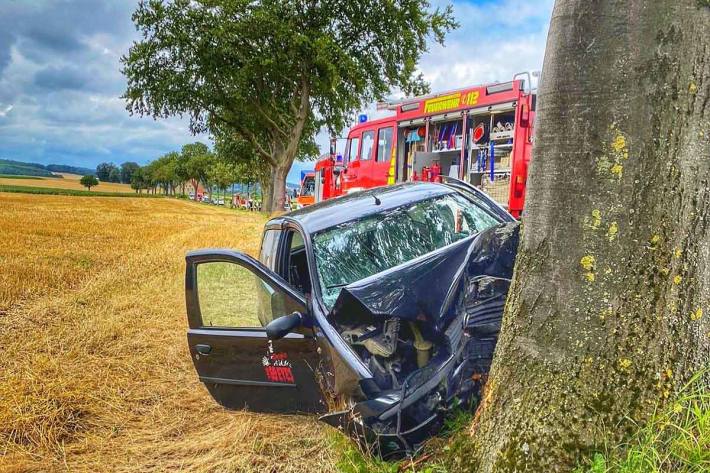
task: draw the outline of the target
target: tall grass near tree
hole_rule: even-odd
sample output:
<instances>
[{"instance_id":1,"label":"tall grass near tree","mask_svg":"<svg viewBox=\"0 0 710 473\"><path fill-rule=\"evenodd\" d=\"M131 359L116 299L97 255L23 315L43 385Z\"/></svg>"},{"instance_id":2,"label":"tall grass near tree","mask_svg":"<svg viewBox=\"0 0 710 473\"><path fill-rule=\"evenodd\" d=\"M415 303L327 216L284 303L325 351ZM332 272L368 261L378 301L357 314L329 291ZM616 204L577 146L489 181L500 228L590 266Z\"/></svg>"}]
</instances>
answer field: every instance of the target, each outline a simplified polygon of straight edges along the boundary
<instances>
[{"instance_id":1,"label":"tall grass near tree","mask_svg":"<svg viewBox=\"0 0 710 473\"><path fill-rule=\"evenodd\" d=\"M594 455L588 466L579 468L576 473L691 473L710 472L710 389L708 385L709 370L696 375L681 391L674 402L670 403L666 409L658 411L648 423L640 427L628 443L610 449L606 452Z\"/></svg>"}]
</instances>

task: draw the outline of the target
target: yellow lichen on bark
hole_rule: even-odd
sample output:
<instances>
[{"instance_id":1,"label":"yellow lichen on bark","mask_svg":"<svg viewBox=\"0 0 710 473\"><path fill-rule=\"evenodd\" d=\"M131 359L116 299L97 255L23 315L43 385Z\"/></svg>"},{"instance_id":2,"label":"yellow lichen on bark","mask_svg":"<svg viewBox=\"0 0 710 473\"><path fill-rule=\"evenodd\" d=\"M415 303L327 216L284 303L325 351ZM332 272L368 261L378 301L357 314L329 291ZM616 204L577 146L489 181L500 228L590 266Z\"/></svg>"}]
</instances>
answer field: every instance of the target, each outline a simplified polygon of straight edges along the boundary
<instances>
[{"instance_id":1,"label":"yellow lichen on bark","mask_svg":"<svg viewBox=\"0 0 710 473\"><path fill-rule=\"evenodd\" d=\"M610 172L619 178L621 178L623 171L623 167L620 163L616 163L614 164L613 164L610 170Z\"/></svg>"},{"instance_id":2,"label":"yellow lichen on bark","mask_svg":"<svg viewBox=\"0 0 710 473\"><path fill-rule=\"evenodd\" d=\"M620 370L625 372L629 370L629 369L632 365L632 361L630 359L626 358L620 358L618 362L618 367L619 365Z\"/></svg>"},{"instance_id":3,"label":"yellow lichen on bark","mask_svg":"<svg viewBox=\"0 0 710 473\"><path fill-rule=\"evenodd\" d=\"M618 233L618 226L617 222L613 221L610 225L607 232L607 236L610 242L611 241L612 241L617 237Z\"/></svg>"},{"instance_id":4,"label":"yellow lichen on bark","mask_svg":"<svg viewBox=\"0 0 710 473\"><path fill-rule=\"evenodd\" d=\"M703 315L703 311L702 308L698 308L695 312L692 313L690 317L692 321L697 321L701 319Z\"/></svg>"},{"instance_id":5,"label":"yellow lichen on bark","mask_svg":"<svg viewBox=\"0 0 710 473\"><path fill-rule=\"evenodd\" d=\"M595 264L595 260L594 256L590 255L585 255L585 256L581 258L580 263L583 268L587 271L589 271L593 270Z\"/></svg>"}]
</instances>

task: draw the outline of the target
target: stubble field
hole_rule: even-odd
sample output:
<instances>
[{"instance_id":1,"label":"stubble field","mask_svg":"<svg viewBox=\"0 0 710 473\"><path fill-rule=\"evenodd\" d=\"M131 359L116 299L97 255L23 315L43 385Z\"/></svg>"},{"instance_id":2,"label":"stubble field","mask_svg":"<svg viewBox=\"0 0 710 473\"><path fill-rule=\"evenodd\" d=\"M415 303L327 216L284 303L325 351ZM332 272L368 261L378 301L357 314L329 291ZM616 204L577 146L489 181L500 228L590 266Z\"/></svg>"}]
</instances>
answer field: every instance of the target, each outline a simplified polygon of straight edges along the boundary
<instances>
[{"instance_id":1,"label":"stubble field","mask_svg":"<svg viewBox=\"0 0 710 473\"><path fill-rule=\"evenodd\" d=\"M226 412L215 404L194 375L185 340L186 325L183 289L184 254L187 250L202 247L231 247L256 255L264 217L253 213L239 212L168 199L100 198L9 194L0 194L0 471L332 471L335 467L328 428L309 418Z\"/></svg>"}]
</instances>

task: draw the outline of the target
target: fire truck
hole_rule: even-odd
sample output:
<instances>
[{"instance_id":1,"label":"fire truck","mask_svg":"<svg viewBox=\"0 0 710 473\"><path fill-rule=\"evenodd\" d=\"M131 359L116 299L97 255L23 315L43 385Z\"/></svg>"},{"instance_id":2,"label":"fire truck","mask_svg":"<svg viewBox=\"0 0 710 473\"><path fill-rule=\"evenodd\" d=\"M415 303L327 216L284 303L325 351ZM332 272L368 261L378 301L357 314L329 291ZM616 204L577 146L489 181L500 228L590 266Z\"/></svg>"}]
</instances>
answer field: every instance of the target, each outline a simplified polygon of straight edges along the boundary
<instances>
[{"instance_id":1,"label":"fire truck","mask_svg":"<svg viewBox=\"0 0 710 473\"><path fill-rule=\"evenodd\" d=\"M296 192L291 206L295 209L304 207L313 204L315 200L314 191L315 193L315 172L312 170L302 170L300 184L299 188Z\"/></svg>"},{"instance_id":2,"label":"fire truck","mask_svg":"<svg viewBox=\"0 0 710 473\"><path fill-rule=\"evenodd\" d=\"M343 155L336 155L332 142L330 154L318 160L315 167L315 200L320 201L362 189L408 181L439 181L443 175L459 179L481 188L518 219L522 216L528 167L532 149L536 94L531 88L531 73L523 73L515 75L512 81L470 87L434 94L378 104L378 108L393 111L394 116L368 121L361 116L361 122L349 129Z\"/></svg>"}]
</instances>

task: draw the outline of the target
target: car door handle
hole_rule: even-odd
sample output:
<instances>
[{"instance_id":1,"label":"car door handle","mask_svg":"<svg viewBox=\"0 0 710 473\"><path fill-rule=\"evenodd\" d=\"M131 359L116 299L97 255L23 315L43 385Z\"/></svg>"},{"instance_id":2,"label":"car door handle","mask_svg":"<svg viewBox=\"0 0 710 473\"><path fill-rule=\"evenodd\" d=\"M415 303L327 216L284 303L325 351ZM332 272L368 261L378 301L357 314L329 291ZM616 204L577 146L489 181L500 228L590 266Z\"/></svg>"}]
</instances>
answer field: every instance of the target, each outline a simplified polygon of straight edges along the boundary
<instances>
[{"instance_id":1,"label":"car door handle","mask_svg":"<svg viewBox=\"0 0 710 473\"><path fill-rule=\"evenodd\" d=\"M207 355L211 352L212 348L210 345L204 344L198 344L194 346L196 347L194 348L198 351L197 352L203 355Z\"/></svg>"}]
</instances>

